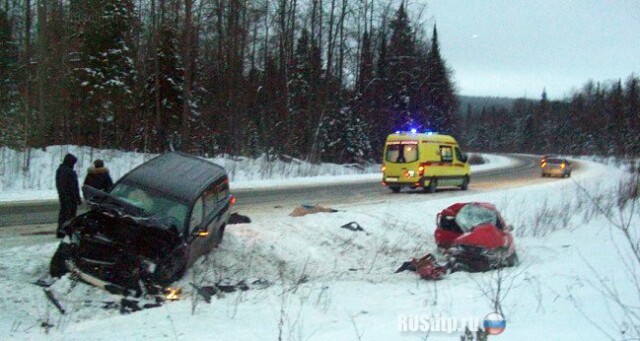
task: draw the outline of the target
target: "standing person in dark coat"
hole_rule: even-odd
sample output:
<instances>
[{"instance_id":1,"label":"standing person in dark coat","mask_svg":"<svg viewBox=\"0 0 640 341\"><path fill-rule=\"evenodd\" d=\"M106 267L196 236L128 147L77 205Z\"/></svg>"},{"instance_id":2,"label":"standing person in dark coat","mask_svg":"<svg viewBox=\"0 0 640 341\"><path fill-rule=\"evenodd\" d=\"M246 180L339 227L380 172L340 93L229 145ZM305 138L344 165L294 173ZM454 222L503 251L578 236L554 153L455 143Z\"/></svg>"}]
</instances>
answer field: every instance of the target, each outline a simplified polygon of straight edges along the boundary
<instances>
[{"instance_id":1,"label":"standing person in dark coat","mask_svg":"<svg viewBox=\"0 0 640 341\"><path fill-rule=\"evenodd\" d=\"M112 179L110 176L108 168L105 167L103 160L94 160L94 166L89 168L86 175L83 185L87 185L100 190L107 192L112 187L113 183ZM84 199L87 199L86 194Z\"/></svg>"},{"instance_id":2,"label":"standing person in dark coat","mask_svg":"<svg viewBox=\"0 0 640 341\"><path fill-rule=\"evenodd\" d=\"M57 237L60 238L64 237L64 233L61 230L62 225L68 220L76 216L77 210L77 206L81 204L77 174L74 170L74 166L78 159L71 153L65 155L63 162L58 168L56 172L56 187L58 194L60 204L60 208L58 222Z\"/></svg>"}]
</instances>

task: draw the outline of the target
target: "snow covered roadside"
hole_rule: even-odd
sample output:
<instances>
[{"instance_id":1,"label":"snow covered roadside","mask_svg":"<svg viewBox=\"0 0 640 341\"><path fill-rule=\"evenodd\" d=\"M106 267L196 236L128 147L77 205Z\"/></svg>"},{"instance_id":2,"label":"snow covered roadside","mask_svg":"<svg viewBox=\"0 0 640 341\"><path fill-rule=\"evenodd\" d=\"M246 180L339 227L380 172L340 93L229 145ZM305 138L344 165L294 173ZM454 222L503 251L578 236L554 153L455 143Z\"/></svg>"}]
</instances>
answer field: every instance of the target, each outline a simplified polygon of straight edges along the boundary
<instances>
[{"instance_id":1,"label":"snow covered roadside","mask_svg":"<svg viewBox=\"0 0 640 341\"><path fill-rule=\"evenodd\" d=\"M0 148L0 202L47 200L57 199L55 188L55 172L63 156L68 152L78 156L78 164L75 168L78 173L79 181L82 182L92 161L99 158L104 160L114 180L119 178L133 168L155 155L132 153L110 150L97 150L86 147L68 146L48 147L46 151L32 150L30 170L25 174L22 170L22 155L5 148ZM230 174L232 190L239 189L274 188L272 187L315 185L333 183L381 180L379 166L373 165L366 169L360 169L333 164L312 165L302 162L291 162L287 163L279 161L268 163L263 159L254 160L243 158L214 158L210 160L225 167ZM472 172L480 172L492 169L507 167L513 164L514 160L504 156L481 154L488 162L482 165L472 166Z\"/></svg>"},{"instance_id":2,"label":"snow covered roadside","mask_svg":"<svg viewBox=\"0 0 640 341\"><path fill-rule=\"evenodd\" d=\"M48 262L56 247L55 243L0 251L0 278L7 294L0 299L0 310L11 313L0 316L0 338L39 339L45 337L43 321L53 325L46 336L52 339L208 339L212 338L229 340L284 339L340 340L361 338L365 340L424 339L424 332L399 332L399 317L412 314L459 319L476 318L481 320L494 309L485 293L495 286L498 271L476 274L455 273L438 282L419 281L413 273L393 274L394 269L411 256L419 256L434 249L433 236L435 216L442 208L459 201L488 201L496 204L508 222L514 224L521 266L502 272L503 284L509 289L502 302L508 328L499 337L506 340L541 339L585 340L603 338L600 329L618 337L620 313L603 294L597 274L606 278L605 283L614 283L622 301L637 302L637 292L628 278L630 268L618 265L628 254L619 232L590 206L585 193L600 194L613 187L624 174L599 164L584 162L585 166L570 179L545 179L542 184L522 188L443 198L431 195L401 195L386 203L335 207L340 212L315 214L297 218L288 216L292 208L273 209L251 215L252 223L230 226L221 247L207 260L203 260L177 284L184 289L185 299L124 316L113 309L103 309L102 301L113 301L114 297L98 289L64 279L52 287L69 313L61 316L44 298L41 288L28 284L47 272ZM210 305L200 301L193 312L191 281L209 285L223 278L231 281L265 279L272 283L271 287L229 294L214 299ZM460 333L433 332L428 339L458 339ZM366 231L357 233L339 227L351 221L357 221ZM638 269L632 265L630 272L637 275ZM633 223L640 223L636 212ZM612 199L604 195L603 202Z\"/></svg>"}]
</instances>

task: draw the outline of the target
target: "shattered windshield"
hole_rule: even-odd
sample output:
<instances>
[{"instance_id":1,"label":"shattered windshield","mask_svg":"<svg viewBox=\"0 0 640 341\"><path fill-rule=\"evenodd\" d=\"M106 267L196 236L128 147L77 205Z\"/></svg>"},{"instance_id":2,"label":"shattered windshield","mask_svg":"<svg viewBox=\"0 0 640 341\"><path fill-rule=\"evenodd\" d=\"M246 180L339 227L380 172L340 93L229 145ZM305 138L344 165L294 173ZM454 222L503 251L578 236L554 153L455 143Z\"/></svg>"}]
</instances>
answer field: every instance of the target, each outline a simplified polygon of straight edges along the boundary
<instances>
[{"instance_id":1,"label":"shattered windshield","mask_svg":"<svg viewBox=\"0 0 640 341\"><path fill-rule=\"evenodd\" d=\"M472 204L468 204L461 209L456 216L455 220L459 227L465 232L470 232L474 227L485 224L490 224L497 225L497 216L496 212L490 209L477 205Z\"/></svg>"},{"instance_id":2,"label":"shattered windshield","mask_svg":"<svg viewBox=\"0 0 640 341\"><path fill-rule=\"evenodd\" d=\"M159 218L170 218L173 224L178 228L183 228L188 209L187 205L182 204L177 201L167 197L155 194L150 191L127 184L121 182L113 188L110 194L117 197L130 204L142 209L151 216L155 216Z\"/></svg>"}]
</instances>

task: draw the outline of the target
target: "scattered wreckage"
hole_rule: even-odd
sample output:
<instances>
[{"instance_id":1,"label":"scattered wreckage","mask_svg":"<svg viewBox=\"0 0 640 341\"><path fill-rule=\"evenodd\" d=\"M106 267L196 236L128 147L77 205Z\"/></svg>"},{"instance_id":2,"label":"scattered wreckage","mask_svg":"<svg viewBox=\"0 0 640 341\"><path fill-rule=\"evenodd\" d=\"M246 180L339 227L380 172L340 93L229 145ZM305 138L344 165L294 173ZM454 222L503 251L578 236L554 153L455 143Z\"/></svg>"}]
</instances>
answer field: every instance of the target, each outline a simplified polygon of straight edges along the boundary
<instances>
[{"instance_id":1,"label":"scattered wreckage","mask_svg":"<svg viewBox=\"0 0 640 341\"><path fill-rule=\"evenodd\" d=\"M179 152L172 152L157 157L137 167L124 176L107 192L85 186L84 190L90 211L76 217L65 224L62 229L65 235L51 261L50 276L59 277L69 272L78 279L111 292L128 296L161 295L170 284L180 279L197 258L207 253L221 242L230 215L229 210L235 199L229 192L229 182L226 171L221 167L205 159Z\"/></svg>"},{"instance_id":2,"label":"scattered wreckage","mask_svg":"<svg viewBox=\"0 0 640 341\"><path fill-rule=\"evenodd\" d=\"M435 255L430 253L420 258L414 258L402 265L396 272L407 270L416 271L423 279L437 280L451 272L463 271L474 272L482 272L503 267L509 267L519 264L514 239L512 235L513 227L505 223L504 219L493 204L481 202L471 202L467 203L457 203L446 208L437 215L436 221L437 225L434 235L439 252L444 257L440 261Z\"/></svg>"}]
</instances>

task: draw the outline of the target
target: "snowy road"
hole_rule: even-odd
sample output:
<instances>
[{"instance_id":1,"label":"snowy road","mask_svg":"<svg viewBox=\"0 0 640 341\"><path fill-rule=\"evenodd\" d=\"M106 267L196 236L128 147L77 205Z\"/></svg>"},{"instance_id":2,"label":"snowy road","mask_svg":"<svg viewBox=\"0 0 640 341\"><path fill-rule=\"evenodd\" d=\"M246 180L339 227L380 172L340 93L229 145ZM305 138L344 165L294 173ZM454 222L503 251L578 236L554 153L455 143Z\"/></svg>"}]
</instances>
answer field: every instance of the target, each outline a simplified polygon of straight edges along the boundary
<instances>
[{"instance_id":1,"label":"snowy road","mask_svg":"<svg viewBox=\"0 0 640 341\"><path fill-rule=\"evenodd\" d=\"M395 201L399 197L420 196L420 201L441 199L465 195L470 195L507 188L514 188L536 183L552 182L557 180L539 177L538 157L511 155L517 162L508 168L491 169L474 173L469 190L465 193L455 190L443 189L434 194L424 194L420 191L403 190L400 194L395 194L380 185L378 181L366 181L305 186L295 186L272 188L244 188L232 192L239 199L234 211L250 216L257 213L267 214L271 211L283 209L292 209L301 204L314 204L341 209L357 205L387 203ZM6 248L22 245L31 245L52 242L56 240L54 236L55 222L57 211L57 201L42 200L41 201L6 203L0 205L0 248ZM579 172L579 162L574 167Z\"/></svg>"},{"instance_id":2,"label":"snowy road","mask_svg":"<svg viewBox=\"0 0 640 341\"><path fill-rule=\"evenodd\" d=\"M303 186L298 185L273 188L246 188L235 190L231 190L238 200L237 210L241 211L294 205L305 203L327 205L358 203L385 202L393 197L390 191L379 184L379 180L376 175L374 180L368 180L356 182L344 182L332 184L327 183ZM540 180L537 166L538 158L527 156L516 156L510 156L518 161L512 167L488 170L483 172L472 173L472 182L470 186L470 194L480 190L489 190L498 188L513 187ZM37 201L23 201L0 203L0 227L43 224L52 224L57 220L58 204L57 200L39 200ZM441 197L449 195L447 190L442 190L433 197ZM404 191L403 194L412 194L417 192Z\"/></svg>"}]
</instances>

